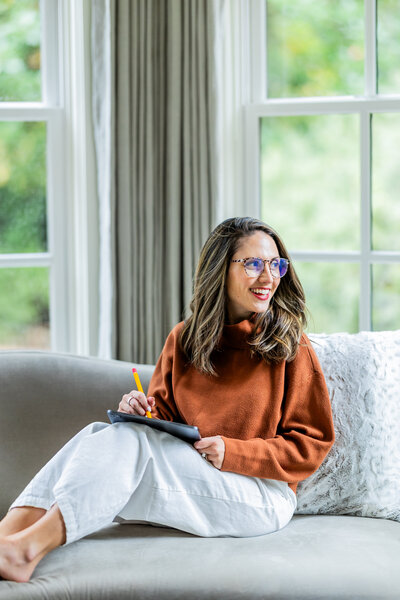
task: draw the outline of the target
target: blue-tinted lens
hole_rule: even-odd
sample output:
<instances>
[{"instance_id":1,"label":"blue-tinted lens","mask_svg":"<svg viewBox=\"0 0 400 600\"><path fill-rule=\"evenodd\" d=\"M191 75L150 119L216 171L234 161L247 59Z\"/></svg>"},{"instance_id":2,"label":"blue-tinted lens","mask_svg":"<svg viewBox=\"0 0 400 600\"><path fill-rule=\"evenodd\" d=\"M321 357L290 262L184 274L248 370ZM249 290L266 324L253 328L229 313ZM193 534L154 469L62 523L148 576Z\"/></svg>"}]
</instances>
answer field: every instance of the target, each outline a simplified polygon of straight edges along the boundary
<instances>
[{"instance_id":1,"label":"blue-tinted lens","mask_svg":"<svg viewBox=\"0 0 400 600\"><path fill-rule=\"evenodd\" d=\"M248 274L252 275L261 273L263 269L263 262L261 259L257 258L249 258L244 264L245 269Z\"/></svg>"},{"instance_id":2,"label":"blue-tinted lens","mask_svg":"<svg viewBox=\"0 0 400 600\"><path fill-rule=\"evenodd\" d=\"M282 257L279 261L279 276L282 277L287 273L288 267L288 260L283 258Z\"/></svg>"},{"instance_id":3,"label":"blue-tinted lens","mask_svg":"<svg viewBox=\"0 0 400 600\"><path fill-rule=\"evenodd\" d=\"M280 259L278 258L274 259L270 262L270 268L271 274L275 277L280 277Z\"/></svg>"}]
</instances>

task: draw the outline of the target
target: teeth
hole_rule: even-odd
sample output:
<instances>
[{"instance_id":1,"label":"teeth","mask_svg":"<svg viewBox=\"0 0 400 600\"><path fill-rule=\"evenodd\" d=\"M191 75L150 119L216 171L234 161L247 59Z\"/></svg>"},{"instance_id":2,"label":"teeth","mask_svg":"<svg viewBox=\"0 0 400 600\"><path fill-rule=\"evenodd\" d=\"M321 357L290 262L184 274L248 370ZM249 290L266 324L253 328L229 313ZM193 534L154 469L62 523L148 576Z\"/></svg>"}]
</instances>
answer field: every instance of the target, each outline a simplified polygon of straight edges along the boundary
<instances>
[{"instance_id":1,"label":"teeth","mask_svg":"<svg viewBox=\"0 0 400 600\"><path fill-rule=\"evenodd\" d=\"M267 295L269 292L269 290L259 289L253 289L250 291L254 291L252 292L263 295Z\"/></svg>"}]
</instances>

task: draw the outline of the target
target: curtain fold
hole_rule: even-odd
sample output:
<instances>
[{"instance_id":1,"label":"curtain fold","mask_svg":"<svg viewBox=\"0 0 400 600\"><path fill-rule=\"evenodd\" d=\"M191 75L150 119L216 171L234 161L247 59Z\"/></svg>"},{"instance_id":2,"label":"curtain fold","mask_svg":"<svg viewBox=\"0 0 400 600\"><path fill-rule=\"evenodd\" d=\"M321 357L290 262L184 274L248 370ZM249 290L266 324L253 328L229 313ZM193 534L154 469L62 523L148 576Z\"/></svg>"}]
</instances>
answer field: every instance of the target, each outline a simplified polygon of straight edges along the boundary
<instances>
[{"instance_id":1,"label":"curtain fold","mask_svg":"<svg viewBox=\"0 0 400 600\"><path fill-rule=\"evenodd\" d=\"M169 330L187 315L192 292L192 279L200 249L214 224L217 204L218 145L218 51L220 40L220 14L224 0L92 0L93 107L98 173L99 202L101 211L100 318L99 355L142 363L155 363Z\"/></svg>"}]
</instances>

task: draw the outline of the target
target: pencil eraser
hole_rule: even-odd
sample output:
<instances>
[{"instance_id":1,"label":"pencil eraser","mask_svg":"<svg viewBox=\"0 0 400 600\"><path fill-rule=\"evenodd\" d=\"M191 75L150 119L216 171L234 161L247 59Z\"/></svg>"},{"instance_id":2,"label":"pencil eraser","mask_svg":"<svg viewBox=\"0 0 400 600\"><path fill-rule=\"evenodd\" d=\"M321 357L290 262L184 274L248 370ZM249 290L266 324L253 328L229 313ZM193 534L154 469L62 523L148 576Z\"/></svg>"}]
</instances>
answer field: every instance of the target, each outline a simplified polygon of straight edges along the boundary
<instances>
[{"instance_id":1,"label":"pencil eraser","mask_svg":"<svg viewBox=\"0 0 400 600\"><path fill-rule=\"evenodd\" d=\"M137 372L137 369L136 368L132 368L132 372L135 373Z\"/></svg>"}]
</instances>

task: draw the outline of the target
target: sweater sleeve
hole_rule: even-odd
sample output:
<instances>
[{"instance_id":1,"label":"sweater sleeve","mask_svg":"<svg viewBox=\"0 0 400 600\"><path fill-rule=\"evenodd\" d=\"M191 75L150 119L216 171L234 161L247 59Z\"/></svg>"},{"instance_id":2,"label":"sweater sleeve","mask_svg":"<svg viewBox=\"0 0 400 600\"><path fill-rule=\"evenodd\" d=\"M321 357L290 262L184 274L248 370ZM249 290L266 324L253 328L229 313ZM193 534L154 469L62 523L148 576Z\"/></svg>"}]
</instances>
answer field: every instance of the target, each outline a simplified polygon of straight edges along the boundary
<instances>
[{"instance_id":1,"label":"sweater sleeve","mask_svg":"<svg viewBox=\"0 0 400 600\"><path fill-rule=\"evenodd\" d=\"M290 483L296 483L307 478L320 466L333 444L335 437L329 395L323 374L316 355L308 339L303 336L301 345L295 359L286 365L285 382L285 395L282 405L282 416L275 436L267 439L256 438L245 440L234 439L221 436L225 443L225 453L222 470L258 477L278 480Z\"/></svg>"},{"instance_id":2,"label":"sweater sleeve","mask_svg":"<svg viewBox=\"0 0 400 600\"><path fill-rule=\"evenodd\" d=\"M177 325L170 333L167 338L163 349L158 360L149 384L147 395L155 397L155 406L152 410L152 417L165 420L179 422L182 420L177 409L172 388L172 373L174 352L177 335Z\"/></svg>"}]
</instances>

